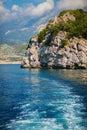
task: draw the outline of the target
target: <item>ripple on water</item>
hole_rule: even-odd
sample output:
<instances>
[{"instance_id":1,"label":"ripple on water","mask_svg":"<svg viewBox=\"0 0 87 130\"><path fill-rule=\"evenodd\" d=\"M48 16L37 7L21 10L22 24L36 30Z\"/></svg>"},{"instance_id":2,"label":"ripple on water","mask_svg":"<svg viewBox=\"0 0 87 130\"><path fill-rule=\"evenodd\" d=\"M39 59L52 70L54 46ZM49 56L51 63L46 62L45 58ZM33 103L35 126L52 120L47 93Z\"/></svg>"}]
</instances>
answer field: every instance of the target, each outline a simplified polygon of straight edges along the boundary
<instances>
[{"instance_id":1,"label":"ripple on water","mask_svg":"<svg viewBox=\"0 0 87 130\"><path fill-rule=\"evenodd\" d=\"M4 73L0 72L0 77L3 77L0 82L3 87L0 88L0 92L1 98L0 96L0 101L2 101L0 108L0 115L4 115L1 117L6 117L5 119L8 119L6 116L9 116L9 119L6 123L5 120L1 120L3 125L0 125L0 128L5 128L11 130L86 130L87 128L87 105L86 98L87 90L85 86L81 85L84 80L86 79L86 72L82 71L81 72L67 70L37 70L21 70L16 66L9 66L7 65L4 70ZM80 79L78 82L81 80L82 75L83 73L84 78L81 82L81 84L76 83L69 80L73 80L74 82L75 80ZM64 77L66 77L61 79L61 74L63 78ZM8 112L8 114L5 113ZM76 75L76 79L75 78Z\"/></svg>"},{"instance_id":2,"label":"ripple on water","mask_svg":"<svg viewBox=\"0 0 87 130\"><path fill-rule=\"evenodd\" d=\"M20 111L20 116L16 118L17 119L11 121L10 124L7 125L7 129L8 128L16 130L23 130L21 129L30 130L28 129L33 130L66 130L64 129L71 130L85 130L85 127L80 124L82 121L81 114L81 109L83 108L83 104L79 102L83 99L80 96L76 95L72 95L70 91L70 90L63 88L62 89L60 88L58 92L54 92L53 94L60 94L60 96L63 95L63 98L60 100L58 100L58 99L45 102L45 105L42 101L38 100L32 100L34 101L30 103L24 102L25 103L20 105L21 113ZM67 92L67 97L66 95Z\"/></svg>"}]
</instances>

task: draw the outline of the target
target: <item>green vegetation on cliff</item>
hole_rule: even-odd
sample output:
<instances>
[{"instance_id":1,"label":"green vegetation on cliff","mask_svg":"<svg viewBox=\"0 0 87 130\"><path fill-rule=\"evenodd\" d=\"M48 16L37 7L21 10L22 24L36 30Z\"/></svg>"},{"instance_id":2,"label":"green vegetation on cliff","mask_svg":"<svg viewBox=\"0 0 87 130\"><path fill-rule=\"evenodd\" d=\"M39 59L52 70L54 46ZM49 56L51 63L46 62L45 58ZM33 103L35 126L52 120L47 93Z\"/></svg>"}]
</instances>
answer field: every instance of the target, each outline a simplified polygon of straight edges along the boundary
<instances>
[{"instance_id":1,"label":"green vegetation on cliff","mask_svg":"<svg viewBox=\"0 0 87 130\"><path fill-rule=\"evenodd\" d=\"M44 29L41 31L40 32L38 35L38 39L40 43L41 42L44 40L46 33L48 30L46 27L45 29Z\"/></svg>"},{"instance_id":2,"label":"green vegetation on cliff","mask_svg":"<svg viewBox=\"0 0 87 130\"><path fill-rule=\"evenodd\" d=\"M52 37L57 35L59 31L63 31L67 32L67 39L69 39L73 37L82 37L87 39L87 12L86 12L81 9L76 9L78 10L67 10L60 13L58 17L59 18L61 19L64 15L64 14L69 13L69 14L74 16L75 18L75 20L70 20L70 19L66 21L63 20L65 19L59 20L55 23L54 22L53 24L54 20L50 20L46 27L46 28L41 31L40 32L38 35L38 40L40 43L44 40L46 35L47 35L48 32L50 32L51 36ZM48 43L47 41L46 44L49 44L50 41L50 39Z\"/></svg>"},{"instance_id":3,"label":"green vegetation on cliff","mask_svg":"<svg viewBox=\"0 0 87 130\"><path fill-rule=\"evenodd\" d=\"M76 10L72 10L72 12L70 9L70 13L74 16L75 16L75 21L68 21L64 26L63 30L69 33L67 33L68 38L70 38L74 36L78 37L82 37L87 39L87 12L84 11L80 9Z\"/></svg>"}]
</instances>

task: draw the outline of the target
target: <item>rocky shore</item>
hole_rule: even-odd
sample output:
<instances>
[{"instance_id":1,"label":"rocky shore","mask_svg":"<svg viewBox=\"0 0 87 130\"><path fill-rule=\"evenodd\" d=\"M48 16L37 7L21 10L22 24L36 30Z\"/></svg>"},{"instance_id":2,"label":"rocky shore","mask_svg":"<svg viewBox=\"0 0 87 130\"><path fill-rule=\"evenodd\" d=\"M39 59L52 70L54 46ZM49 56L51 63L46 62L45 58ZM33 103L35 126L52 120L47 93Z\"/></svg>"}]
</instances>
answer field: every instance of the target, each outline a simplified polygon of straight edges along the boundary
<instances>
[{"instance_id":1,"label":"rocky shore","mask_svg":"<svg viewBox=\"0 0 87 130\"><path fill-rule=\"evenodd\" d=\"M49 68L66 68L75 69L79 69L84 68L82 69L87 69L87 40L85 39L79 38L81 39L75 38L69 40L69 45L66 45L66 46L62 48L61 43L63 37L64 39L64 32L60 32L60 34L54 38L51 42L51 46L47 46L42 44L40 45L36 39L38 38L32 38L31 41L31 45L30 43L26 51L25 56L22 61L21 67L26 68L40 68L44 67Z\"/></svg>"},{"instance_id":2,"label":"rocky shore","mask_svg":"<svg viewBox=\"0 0 87 130\"><path fill-rule=\"evenodd\" d=\"M0 64L21 64L21 61L12 61L14 62L8 61L4 61L0 60Z\"/></svg>"},{"instance_id":3,"label":"rocky shore","mask_svg":"<svg viewBox=\"0 0 87 130\"><path fill-rule=\"evenodd\" d=\"M66 23L67 23L67 21L75 21L75 17L74 16L68 13L65 13L63 16L60 17L55 17L55 19L51 22L47 24L47 28L50 28L49 29L45 31L44 29L43 32L42 31L40 35L41 35L41 37L39 37L39 35L35 36L31 38L28 46L26 50L26 52L21 64L21 66L22 68L63 68L63 69L87 69L87 39L82 37L76 37L76 36L74 36L70 38L67 38L67 32L63 30L63 26L65 26ZM55 30L58 30L55 28L54 27L58 26L61 29L62 26L62 30L59 30L58 33L56 33L56 35L52 35L53 32L55 34L55 32L54 32ZM58 25L61 24L61 22L64 22L64 25L61 25L61 27ZM42 37L43 38L42 41L41 40L40 38ZM44 36L44 38L42 36ZM54 29L54 30L51 29Z\"/></svg>"}]
</instances>

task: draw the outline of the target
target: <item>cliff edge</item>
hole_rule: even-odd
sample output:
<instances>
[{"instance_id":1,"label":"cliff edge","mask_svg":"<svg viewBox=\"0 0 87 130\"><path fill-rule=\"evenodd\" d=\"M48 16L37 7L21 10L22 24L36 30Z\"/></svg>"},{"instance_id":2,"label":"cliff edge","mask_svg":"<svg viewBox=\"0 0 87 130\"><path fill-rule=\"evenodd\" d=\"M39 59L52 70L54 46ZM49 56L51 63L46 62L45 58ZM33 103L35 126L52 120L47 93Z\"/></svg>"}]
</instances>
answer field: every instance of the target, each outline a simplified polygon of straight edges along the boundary
<instances>
[{"instance_id":1,"label":"cliff edge","mask_svg":"<svg viewBox=\"0 0 87 130\"><path fill-rule=\"evenodd\" d=\"M50 20L44 29L38 34L30 39L29 44L26 50L26 52L21 64L21 67L26 68L44 68L42 67L51 68L59 68L78 69L87 69L87 13L80 9L76 10L70 10L61 12L59 16L55 17L54 20Z\"/></svg>"}]
</instances>

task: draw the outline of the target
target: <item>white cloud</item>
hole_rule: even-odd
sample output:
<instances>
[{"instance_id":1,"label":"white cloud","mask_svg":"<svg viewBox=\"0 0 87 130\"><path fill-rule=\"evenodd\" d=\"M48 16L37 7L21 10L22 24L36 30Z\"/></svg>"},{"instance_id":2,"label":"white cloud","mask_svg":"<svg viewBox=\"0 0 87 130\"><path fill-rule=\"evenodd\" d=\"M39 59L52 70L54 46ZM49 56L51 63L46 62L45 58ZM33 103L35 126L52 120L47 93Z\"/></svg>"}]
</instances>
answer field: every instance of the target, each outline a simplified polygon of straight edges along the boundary
<instances>
[{"instance_id":1,"label":"white cloud","mask_svg":"<svg viewBox=\"0 0 87 130\"><path fill-rule=\"evenodd\" d=\"M21 7L17 5L13 5L10 11L9 9L8 9L3 6L3 0L0 0L0 23L7 21L16 20L17 20L17 19L21 21L21 19L25 19L22 22L26 19L25 18L26 16L29 20L30 19L33 17L43 16L41 15L45 14L47 15L48 12L52 10L51 14L52 13L54 12L54 15L56 15L54 10L51 9L54 9L54 0L45 0L45 2L43 2L36 6L32 4L30 4L25 7L26 6ZM82 8L82 9L87 7L87 0L59 0L58 3L59 4L55 6L55 10L57 10L56 12L61 9L61 10L66 9L73 9Z\"/></svg>"},{"instance_id":2,"label":"white cloud","mask_svg":"<svg viewBox=\"0 0 87 130\"><path fill-rule=\"evenodd\" d=\"M0 22L2 22L9 19L10 11L9 10L5 8L1 5L0 8Z\"/></svg>"},{"instance_id":3,"label":"white cloud","mask_svg":"<svg viewBox=\"0 0 87 130\"><path fill-rule=\"evenodd\" d=\"M51 10L52 8L53 10L54 5L54 1L52 0L45 0L47 1L39 4L40 5L35 6L32 4L31 4L26 7L20 7L17 5L13 5L11 9L12 10L6 9L3 5L1 0L0 4L1 2L0 7L0 22L9 21L7 20L11 21L9 20L19 19L27 16L28 17L42 16L43 14Z\"/></svg>"},{"instance_id":4,"label":"white cloud","mask_svg":"<svg viewBox=\"0 0 87 130\"><path fill-rule=\"evenodd\" d=\"M15 32L15 30L7 30L9 31L5 32L5 35L7 35L11 33Z\"/></svg>"},{"instance_id":5,"label":"white cloud","mask_svg":"<svg viewBox=\"0 0 87 130\"><path fill-rule=\"evenodd\" d=\"M4 4L3 3L3 0L0 0L0 5Z\"/></svg>"},{"instance_id":6,"label":"white cloud","mask_svg":"<svg viewBox=\"0 0 87 130\"><path fill-rule=\"evenodd\" d=\"M30 29L31 28L21 28L20 31L26 31Z\"/></svg>"},{"instance_id":7,"label":"white cloud","mask_svg":"<svg viewBox=\"0 0 87 130\"><path fill-rule=\"evenodd\" d=\"M85 9L83 8L87 7L87 0L60 0L58 3L58 8L61 9L75 9L80 8Z\"/></svg>"},{"instance_id":8,"label":"white cloud","mask_svg":"<svg viewBox=\"0 0 87 130\"><path fill-rule=\"evenodd\" d=\"M39 32L46 27L46 24L42 24L38 26L36 26L35 32L38 33Z\"/></svg>"},{"instance_id":9,"label":"white cloud","mask_svg":"<svg viewBox=\"0 0 87 130\"><path fill-rule=\"evenodd\" d=\"M19 6L17 5L13 5L12 8L13 11L17 11L20 10Z\"/></svg>"},{"instance_id":10,"label":"white cloud","mask_svg":"<svg viewBox=\"0 0 87 130\"><path fill-rule=\"evenodd\" d=\"M11 30L6 31L5 34L6 35L20 31L23 31L21 32L25 31L29 31L31 29L27 27L26 28L22 28Z\"/></svg>"},{"instance_id":11,"label":"white cloud","mask_svg":"<svg viewBox=\"0 0 87 130\"><path fill-rule=\"evenodd\" d=\"M46 12L53 9L54 7L54 1L52 0L47 0L47 1L40 4L36 7L35 6L31 12L32 15L42 15Z\"/></svg>"}]
</instances>

